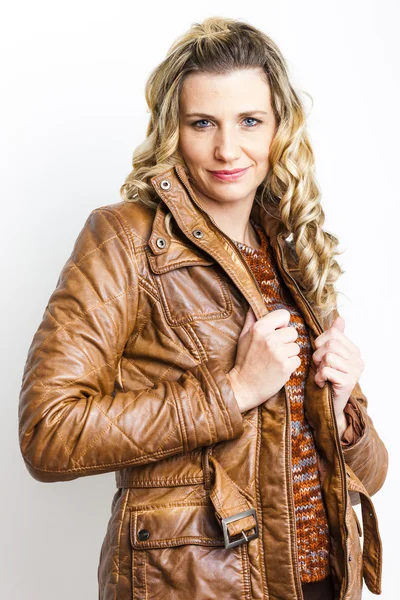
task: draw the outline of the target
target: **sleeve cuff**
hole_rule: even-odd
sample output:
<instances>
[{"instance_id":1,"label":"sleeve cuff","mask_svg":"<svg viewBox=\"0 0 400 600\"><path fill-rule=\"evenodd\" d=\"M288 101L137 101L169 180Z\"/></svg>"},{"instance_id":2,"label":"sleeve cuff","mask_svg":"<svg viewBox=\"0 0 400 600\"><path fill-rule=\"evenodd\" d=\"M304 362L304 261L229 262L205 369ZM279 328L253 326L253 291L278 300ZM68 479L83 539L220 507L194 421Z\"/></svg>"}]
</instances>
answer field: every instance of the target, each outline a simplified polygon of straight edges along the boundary
<instances>
[{"instance_id":1,"label":"sleeve cuff","mask_svg":"<svg viewBox=\"0 0 400 600\"><path fill-rule=\"evenodd\" d=\"M343 448L347 448L352 447L362 438L365 433L365 421L357 401L353 396L350 396L348 401L344 409L344 411L348 425L341 439L341 444Z\"/></svg>"},{"instance_id":2,"label":"sleeve cuff","mask_svg":"<svg viewBox=\"0 0 400 600\"><path fill-rule=\"evenodd\" d=\"M218 359L210 358L201 364L206 367L218 387L220 394L220 396L226 407L232 429L232 438L235 438L241 435L244 431L244 426L243 417L233 391L225 372L222 368Z\"/></svg>"}]
</instances>

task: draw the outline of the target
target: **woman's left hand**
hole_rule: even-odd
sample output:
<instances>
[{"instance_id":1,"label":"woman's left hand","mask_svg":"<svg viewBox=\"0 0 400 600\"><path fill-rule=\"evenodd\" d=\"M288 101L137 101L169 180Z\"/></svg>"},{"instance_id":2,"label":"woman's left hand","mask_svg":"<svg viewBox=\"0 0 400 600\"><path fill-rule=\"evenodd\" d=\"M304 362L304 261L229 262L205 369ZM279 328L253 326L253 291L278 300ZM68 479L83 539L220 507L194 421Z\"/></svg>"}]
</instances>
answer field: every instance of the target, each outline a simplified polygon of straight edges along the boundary
<instances>
[{"instance_id":1,"label":"woman's left hand","mask_svg":"<svg viewBox=\"0 0 400 600\"><path fill-rule=\"evenodd\" d=\"M312 357L318 368L314 379L316 384L322 388L326 380L331 380L334 396L334 409L341 436L346 428L347 424L344 408L355 385L358 381L365 365L358 347L348 339L344 333L345 321L342 316L338 316L333 322L331 327L316 338L315 343L317 350L313 353Z\"/></svg>"}]
</instances>

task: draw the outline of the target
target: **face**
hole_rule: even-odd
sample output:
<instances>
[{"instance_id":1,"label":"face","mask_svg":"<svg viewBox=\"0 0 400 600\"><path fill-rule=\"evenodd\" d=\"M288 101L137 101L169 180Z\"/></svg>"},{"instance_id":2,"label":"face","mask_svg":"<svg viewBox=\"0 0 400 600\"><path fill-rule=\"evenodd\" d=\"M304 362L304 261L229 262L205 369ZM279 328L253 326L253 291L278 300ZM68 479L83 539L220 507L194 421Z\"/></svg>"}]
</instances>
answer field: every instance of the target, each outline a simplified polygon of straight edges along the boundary
<instances>
[{"instance_id":1,"label":"face","mask_svg":"<svg viewBox=\"0 0 400 600\"><path fill-rule=\"evenodd\" d=\"M179 150L189 170L191 183L195 191L205 203L221 202L225 203L236 202L252 203L257 189L267 175L269 168L269 147L276 131L276 122L271 105L270 88L259 69L235 70L228 74L220 75L201 73L190 74L185 80L180 94L179 136ZM246 169L240 176L219 177L212 171L235 170Z\"/></svg>"}]
</instances>

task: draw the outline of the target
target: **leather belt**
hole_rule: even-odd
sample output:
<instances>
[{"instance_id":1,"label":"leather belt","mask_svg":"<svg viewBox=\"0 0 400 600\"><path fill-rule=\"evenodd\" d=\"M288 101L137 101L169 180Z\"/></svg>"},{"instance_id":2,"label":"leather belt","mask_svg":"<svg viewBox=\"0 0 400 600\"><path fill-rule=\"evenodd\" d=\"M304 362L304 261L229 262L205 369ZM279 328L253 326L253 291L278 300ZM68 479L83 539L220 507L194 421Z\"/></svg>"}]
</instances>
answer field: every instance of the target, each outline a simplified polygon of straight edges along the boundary
<instances>
[{"instance_id":1,"label":"leather belt","mask_svg":"<svg viewBox=\"0 0 400 600\"><path fill-rule=\"evenodd\" d=\"M351 468L346 463L346 468L349 477L348 482L348 489L354 492L358 492L360 496L363 526L363 576L367 584L368 588L376 594L380 594L382 589L382 542L379 530L377 515L371 498L364 485Z\"/></svg>"}]
</instances>

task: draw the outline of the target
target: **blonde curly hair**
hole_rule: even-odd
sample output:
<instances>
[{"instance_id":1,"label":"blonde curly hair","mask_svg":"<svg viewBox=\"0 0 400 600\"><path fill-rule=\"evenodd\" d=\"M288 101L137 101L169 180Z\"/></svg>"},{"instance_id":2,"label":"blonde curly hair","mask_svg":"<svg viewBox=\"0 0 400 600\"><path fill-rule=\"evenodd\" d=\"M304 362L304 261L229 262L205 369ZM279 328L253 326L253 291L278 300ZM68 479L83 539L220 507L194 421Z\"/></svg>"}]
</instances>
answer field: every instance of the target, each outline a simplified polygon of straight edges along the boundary
<instances>
[{"instance_id":1,"label":"blonde curly hair","mask_svg":"<svg viewBox=\"0 0 400 600\"><path fill-rule=\"evenodd\" d=\"M333 234L323 230L325 216L320 201L320 193L314 173L315 167L314 155L306 129L306 114L299 96L290 83L286 61L274 41L255 27L241 20L219 17L209 17L201 23L194 23L189 30L177 39L168 50L166 57L151 73L146 83L145 94L150 116L145 139L134 151L131 170L120 190L122 200L129 202L141 202L155 209L159 201L150 182L151 178L176 165L180 165L189 173L178 148L179 138L179 98L184 80L191 73L197 72L215 74L229 73L233 70L253 68L262 70L271 89L271 101L277 124L277 129L269 151L270 169L264 181L258 188L254 199L273 219L277 219L289 235L293 234L292 244L298 259L299 279L305 297L325 319L337 305L337 294L333 283L344 273L334 257L342 252L336 251L339 241ZM173 215L169 213L167 219L168 229Z\"/></svg>"}]
</instances>

